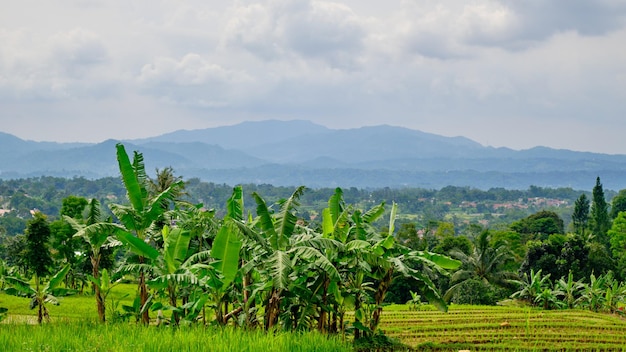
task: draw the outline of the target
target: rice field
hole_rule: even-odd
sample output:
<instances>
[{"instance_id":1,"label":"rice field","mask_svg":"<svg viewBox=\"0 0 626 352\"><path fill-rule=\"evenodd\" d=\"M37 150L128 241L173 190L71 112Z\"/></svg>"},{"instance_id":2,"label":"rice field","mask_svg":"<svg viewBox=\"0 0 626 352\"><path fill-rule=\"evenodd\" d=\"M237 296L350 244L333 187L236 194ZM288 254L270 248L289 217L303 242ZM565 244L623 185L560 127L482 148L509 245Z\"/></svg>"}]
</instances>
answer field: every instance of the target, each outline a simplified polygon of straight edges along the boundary
<instances>
[{"instance_id":1,"label":"rice field","mask_svg":"<svg viewBox=\"0 0 626 352\"><path fill-rule=\"evenodd\" d=\"M626 351L626 320L617 316L580 310L569 310L547 311L526 307L457 306L452 305L447 313L429 310L428 311L388 310L383 313L382 328L388 336L399 339L404 343L419 350L436 351L456 351L460 350L483 351L617 351Z\"/></svg>"}]
</instances>

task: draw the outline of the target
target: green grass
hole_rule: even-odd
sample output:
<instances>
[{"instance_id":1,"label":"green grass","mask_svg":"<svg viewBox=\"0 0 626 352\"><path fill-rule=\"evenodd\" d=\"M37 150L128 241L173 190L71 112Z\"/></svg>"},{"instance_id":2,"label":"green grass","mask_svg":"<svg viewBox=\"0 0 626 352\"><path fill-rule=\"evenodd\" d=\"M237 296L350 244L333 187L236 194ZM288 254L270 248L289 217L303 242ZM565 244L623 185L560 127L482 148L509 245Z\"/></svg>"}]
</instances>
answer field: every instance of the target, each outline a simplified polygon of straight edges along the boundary
<instances>
[{"instance_id":1,"label":"green grass","mask_svg":"<svg viewBox=\"0 0 626 352\"><path fill-rule=\"evenodd\" d=\"M62 319L79 319L84 320L97 319L96 303L90 289L86 288L84 294L79 294L63 297L58 297L60 305L56 306L51 304L47 304L51 320ZM8 308L9 316L18 321L29 321L36 319L37 309L32 310L28 309L30 298L19 297L8 295L0 291L0 307ZM119 284L113 288L107 299L107 305L111 305L112 300L116 300L125 305L131 305L137 288L137 284Z\"/></svg>"},{"instance_id":2,"label":"green grass","mask_svg":"<svg viewBox=\"0 0 626 352\"><path fill-rule=\"evenodd\" d=\"M61 323L38 326L19 324L0 324L0 345L3 351L103 351L111 352L124 351L213 351L217 352L236 351L352 351L350 346L336 339L314 333L267 333L260 331L247 331L230 328L223 329L198 326L184 327L174 329L167 327L153 327L147 328L134 324L119 324L101 325L94 323L68 321Z\"/></svg>"}]
</instances>

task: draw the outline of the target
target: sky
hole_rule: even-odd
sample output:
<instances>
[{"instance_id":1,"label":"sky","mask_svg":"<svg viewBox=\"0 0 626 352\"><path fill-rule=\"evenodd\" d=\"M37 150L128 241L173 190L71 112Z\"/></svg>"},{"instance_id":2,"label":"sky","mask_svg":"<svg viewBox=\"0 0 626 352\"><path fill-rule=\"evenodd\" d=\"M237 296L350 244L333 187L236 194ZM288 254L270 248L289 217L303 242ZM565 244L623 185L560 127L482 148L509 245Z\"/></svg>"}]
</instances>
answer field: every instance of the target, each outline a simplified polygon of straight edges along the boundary
<instances>
[{"instance_id":1,"label":"sky","mask_svg":"<svg viewBox=\"0 0 626 352\"><path fill-rule=\"evenodd\" d=\"M0 14L0 130L28 140L68 142L99 142L109 139L132 139L154 136L181 129L199 129L255 120L308 120L334 129L389 124L447 136L464 136L487 146L525 149L537 146L626 155L626 1L622 0L412 0L345 0L331 1L285 0L250 1L178 0L22 0L4 2Z\"/></svg>"}]
</instances>

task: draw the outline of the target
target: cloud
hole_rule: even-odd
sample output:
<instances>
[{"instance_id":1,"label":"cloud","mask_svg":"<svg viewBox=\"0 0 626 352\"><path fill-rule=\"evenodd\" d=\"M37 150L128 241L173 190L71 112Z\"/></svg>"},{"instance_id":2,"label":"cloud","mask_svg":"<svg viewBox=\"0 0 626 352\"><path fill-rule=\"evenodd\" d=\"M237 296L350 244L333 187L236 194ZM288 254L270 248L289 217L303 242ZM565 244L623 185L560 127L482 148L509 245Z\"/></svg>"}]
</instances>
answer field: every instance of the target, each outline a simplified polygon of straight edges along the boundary
<instances>
[{"instance_id":1,"label":"cloud","mask_svg":"<svg viewBox=\"0 0 626 352\"><path fill-rule=\"evenodd\" d=\"M68 32L59 33L53 36L50 40L50 59L57 64L60 70L70 73L81 73L76 72L93 65L101 64L107 61L108 57L106 49L101 40L93 33L80 29L75 29Z\"/></svg>"},{"instance_id":2,"label":"cloud","mask_svg":"<svg viewBox=\"0 0 626 352\"><path fill-rule=\"evenodd\" d=\"M101 70L108 59L107 49L98 36L91 32L80 29L74 29L64 32L58 32L43 38L28 30L0 31L0 41L5 44L0 51L0 94L20 99L61 99L72 97L83 96L97 92L103 93L102 89L110 84Z\"/></svg>"},{"instance_id":3,"label":"cloud","mask_svg":"<svg viewBox=\"0 0 626 352\"><path fill-rule=\"evenodd\" d=\"M626 14L626 3L618 0L570 0L566 2L555 0L531 0L525 1L503 0L504 4L517 14L520 19L520 31L516 34L517 39L526 39L541 40L559 32L574 31L582 35L589 36L602 35L619 28L625 24Z\"/></svg>"},{"instance_id":4,"label":"cloud","mask_svg":"<svg viewBox=\"0 0 626 352\"><path fill-rule=\"evenodd\" d=\"M276 60L295 55L307 59L320 59L336 66L350 66L354 64L354 59L362 49L366 31L360 18L347 6L340 3L324 1L297 1L285 0L251 4L236 7L232 17L225 30L224 43L227 47L241 48L265 60Z\"/></svg>"},{"instance_id":5,"label":"cloud","mask_svg":"<svg viewBox=\"0 0 626 352\"><path fill-rule=\"evenodd\" d=\"M166 57L157 58L154 62L143 66L138 78L139 83L149 92L169 102L186 105L208 107L216 107L229 105L235 87L252 83L252 78L240 71L230 70L209 61L198 54L190 53L178 60Z\"/></svg>"}]
</instances>

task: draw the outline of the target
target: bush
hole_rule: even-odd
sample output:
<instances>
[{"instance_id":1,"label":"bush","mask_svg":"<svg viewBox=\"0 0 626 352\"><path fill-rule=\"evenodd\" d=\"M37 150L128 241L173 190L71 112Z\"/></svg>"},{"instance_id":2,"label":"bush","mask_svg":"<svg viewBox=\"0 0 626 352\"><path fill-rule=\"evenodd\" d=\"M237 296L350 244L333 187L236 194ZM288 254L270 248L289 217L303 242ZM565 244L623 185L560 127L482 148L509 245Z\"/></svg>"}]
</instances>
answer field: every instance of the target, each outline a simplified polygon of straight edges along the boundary
<instances>
[{"instance_id":1,"label":"bush","mask_svg":"<svg viewBox=\"0 0 626 352\"><path fill-rule=\"evenodd\" d=\"M452 297L451 301L457 304L486 305L494 305L502 298L498 289L477 279L470 279L461 284Z\"/></svg>"}]
</instances>

